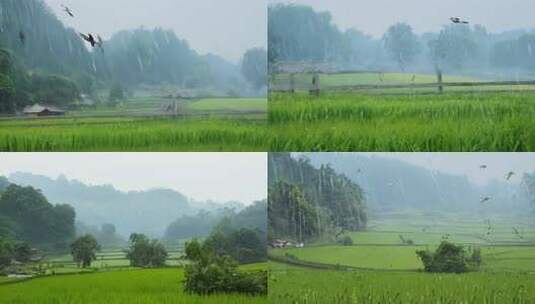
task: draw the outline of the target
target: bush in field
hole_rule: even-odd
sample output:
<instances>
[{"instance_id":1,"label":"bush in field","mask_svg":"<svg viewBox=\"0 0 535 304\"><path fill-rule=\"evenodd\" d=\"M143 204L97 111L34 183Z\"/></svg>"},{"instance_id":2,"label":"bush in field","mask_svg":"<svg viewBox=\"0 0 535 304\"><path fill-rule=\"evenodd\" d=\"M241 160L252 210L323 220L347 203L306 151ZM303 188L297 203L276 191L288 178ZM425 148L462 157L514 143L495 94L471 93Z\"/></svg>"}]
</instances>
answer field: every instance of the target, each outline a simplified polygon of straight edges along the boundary
<instances>
[{"instance_id":1,"label":"bush in field","mask_svg":"<svg viewBox=\"0 0 535 304\"><path fill-rule=\"evenodd\" d=\"M423 250L415 252L424 264L424 268L426 272L445 273L462 273L468 271L468 260L465 251L463 247L446 241L443 241L434 253L428 250Z\"/></svg>"},{"instance_id":2,"label":"bush in field","mask_svg":"<svg viewBox=\"0 0 535 304\"><path fill-rule=\"evenodd\" d=\"M130 262L131 266L140 267L161 267L165 265L165 262L168 256L168 253L164 246L159 241L155 239L151 240L143 234L135 234L135 233L130 236L130 246L128 250L126 255Z\"/></svg>"},{"instance_id":3,"label":"bush in field","mask_svg":"<svg viewBox=\"0 0 535 304\"><path fill-rule=\"evenodd\" d=\"M344 236L343 238L339 239L338 238L338 243L341 245L345 246L349 246L353 245L353 241L351 237L349 236Z\"/></svg>"},{"instance_id":4,"label":"bush in field","mask_svg":"<svg viewBox=\"0 0 535 304\"><path fill-rule=\"evenodd\" d=\"M229 256L221 256L214 253L209 247L196 240L186 243L185 254L185 258L193 262L185 267L185 275L184 288L186 292L191 293L204 295L218 293L243 293L252 295L263 294L267 294L267 272L243 273L238 271L238 264Z\"/></svg>"},{"instance_id":5,"label":"bush in field","mask_svg":"<svg viewBox=\"0 0 535 304\"><path fill-rule=\"evenodd\" d=\"M78 267L86 268L91 266L92 261L96 260L96 253L101 249L95 238L91 235L87 234L87 235L81 237L77 239L72 243L71 248L71 252L73 259L78 265Z\"/></svg>"}]
</instances>

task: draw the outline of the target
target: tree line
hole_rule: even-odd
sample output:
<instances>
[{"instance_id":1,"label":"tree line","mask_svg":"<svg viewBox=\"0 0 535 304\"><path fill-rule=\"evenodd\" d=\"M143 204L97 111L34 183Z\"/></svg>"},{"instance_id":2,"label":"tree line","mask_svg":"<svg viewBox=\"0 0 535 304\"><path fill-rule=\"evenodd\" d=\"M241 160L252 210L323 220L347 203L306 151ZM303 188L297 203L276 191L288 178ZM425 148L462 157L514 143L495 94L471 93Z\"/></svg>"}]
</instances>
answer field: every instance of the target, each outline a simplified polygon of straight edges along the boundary
<instances>
[{"instance_id":1,"label":"tree line","mask_svg":"<svg viewBox=\"0 0 535 304\"><path fill-rule=\"evenodd\" d=\"M408 23L398 23L391 25L381 38L374 38L356 29L341 30L335 25L330 12L316 12L309 6L290 4L274 4L269 7L268 16L269 28L268 32L269 50L268 56L270 64L290 62L330 63L345 69L420 71L431 71L439 69L450 72L476 72L486 76L491 70L494 74L501 73L507 75L519 71L527 72L535 70L535 34L522 30L511 31L500 33L491 33L482 25L447 24L438 32L429 32L417 35ZM445 25L450 20L444 20Z\"/></svg>"}]
</instances>

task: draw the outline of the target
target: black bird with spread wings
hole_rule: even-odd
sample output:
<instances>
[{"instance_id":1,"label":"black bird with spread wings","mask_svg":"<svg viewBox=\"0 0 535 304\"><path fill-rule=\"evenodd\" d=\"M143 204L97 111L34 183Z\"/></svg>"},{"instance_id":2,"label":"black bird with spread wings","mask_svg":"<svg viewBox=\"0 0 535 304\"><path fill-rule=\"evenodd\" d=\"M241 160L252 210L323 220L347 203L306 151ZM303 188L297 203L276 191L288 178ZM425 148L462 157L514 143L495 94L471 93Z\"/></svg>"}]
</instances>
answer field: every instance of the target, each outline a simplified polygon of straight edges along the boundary
<instances>
[{"instance_id":1,"label":"black bird with spread wings","mask_svg":"<svg viewBox=\"0 0 535 304\"><path fill-rule=\"evenodd\" d=\"M63 9L70 17L74 17L74 15L69 7L65 6L66 5L61 5Z\"/></svg>"},{"instance_id":2,"label":"black bird with spread wings","mask_svg":"<svg viewBox=\"0 0 535 304\"><path fill-rule=\"evenodd\" d=\"M92 47L94 47L98 44L93 35L90 33L86 35L82 33L80 33L80 36L86 41L90 43Z\"/></svg>"},{"instance_id":3,"label":"black bird with spread wings","mask_svg":"<svg viewBox=\"0 0 535 304\"><path fill-rule=\"evenodd\" d=\"M469 22L461 19L462 18L456 17L451 17L450 19L453 23L458 24L469 24Z\"/></svg>"},{"instance_id":4,"label":"black bird with spread wings","mask_svg":"<svg viewBox=\"0 0 535 304\"><path fill-rule=\"evenodd\" d=\"M491 200L491 197L487 197L489 196L485 197L482 197L480 201L480 203L485 203Z\"/></svg>"}]
</instances>

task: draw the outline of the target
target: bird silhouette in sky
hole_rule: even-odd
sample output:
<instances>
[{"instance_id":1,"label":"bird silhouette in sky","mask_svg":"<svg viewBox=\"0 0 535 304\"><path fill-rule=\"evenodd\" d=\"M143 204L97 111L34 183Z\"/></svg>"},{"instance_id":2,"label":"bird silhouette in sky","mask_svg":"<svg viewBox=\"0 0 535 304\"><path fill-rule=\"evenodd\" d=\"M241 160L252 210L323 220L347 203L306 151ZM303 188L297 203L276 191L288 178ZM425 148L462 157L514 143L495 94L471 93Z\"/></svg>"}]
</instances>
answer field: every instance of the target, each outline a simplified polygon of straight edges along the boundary
<instances>
[{"instance_id":1,"label":"bird silhouette in sky","mask_svg":"<svg viewBox=\"0 0 535 304\"><path fill-rule=\"evenodd\" d=\"M511 171L508 173L507 172L506 179L507 180L509 181L515 174L515 172Z\"/></svg>"},{"instance_id":2,"label":"bird silhouette in sky","mask_svg":"<svg viewBox=\"0 0 535 304\"><path fill-rule=\"evenodd\" d=\"M489 196L485 197L482 197L480 203L485 203L491 200L491 197L487 197Z\"/></svg>"},{"instance_id":3,"label":"bird silhouette in sky","mask_svg":"<svg viewBox=\"0 0 535 304\"><path fill-rule=\"evenodd\" d=\"M90 34L90 33L86 35L82 33L80 33L80 36L86 41L90 43L92 47L95 47L97 44L97 42L92 34Z\"/></svg>"},{"instance_id":4,"label":"bird silhouette in sky","mask_svg":"<svg viewBox=\"0 0 535 304\"><path fill-rule=\"evenodd\" d=\"M74 15L70 8L64 5L61 5L63 9L70 17L74 17Z\"/></svg>"},{"instance_id":5,"label":"bird silhouette in sky","mask_svg":"<svg viewBox=\"0 0 535 304\"><path fill-rule=\"evenodd\" d=\"M453 23L458 24L469 24L469 22L461 19L462 18L456 17L451 17L450 19Z\"/></svg>"}]
</instances>

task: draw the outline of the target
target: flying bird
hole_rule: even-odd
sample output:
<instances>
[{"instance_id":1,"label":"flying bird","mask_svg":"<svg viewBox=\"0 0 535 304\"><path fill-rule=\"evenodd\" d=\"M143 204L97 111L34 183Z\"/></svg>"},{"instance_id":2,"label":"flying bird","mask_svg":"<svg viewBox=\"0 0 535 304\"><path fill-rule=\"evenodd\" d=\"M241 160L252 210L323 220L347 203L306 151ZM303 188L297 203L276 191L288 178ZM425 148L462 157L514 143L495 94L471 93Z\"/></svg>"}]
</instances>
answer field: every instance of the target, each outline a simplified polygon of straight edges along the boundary
<instances>
[{"instance_id":1,"label":"flying bird","mask_svg":"<svg viewBox=\"0 0 535 304\"><path fill-rule=\"evenodd\" d=\"M95 47L97 44L97 40L96 42L92 34L90 34L90 33L86 35L82 33L80 33L80 36L86 41L90 43L92 47Z\"/></svg>"},{"instance_id":2,"label":"flying bird","mask_svg":"<svg viewBox=\"0 0 535 304\"><path fill-rule=\"evenodd\" d=\"M465 21L458 17L451 17L450 19L453 23L458 24L469 24L469 22L467 21Z\"/></svg>"},{"instance_id":3,"label":"flying bird","mask_svg":"<svg viewBox=\"0 0 535 304\"><path fill-rule=\"evenodd\" d=\"M74 17L74 15L69 7L66 6L62 4L63 5L61 5L63 9L70 17Z\"/></svg>"},{"instance_id":4,"label":"flying bird","mask_svg":"<svg viewBox=\"0 0 535 304\"><path fill-rule=\"evenodd\" d=\"M509 181L515 174L515 172L511 171L508 173L507 172L506 179L507 180Z\"/></svg>"},{"instance_id":5,"label":"flying bird","mask_svg":"<svg viewBox=\"0 0 535 304\"><path fill-rule=\"evenodd\" d=\"M482 197L480 203L484 203L490 201L491 199L491 197L487 197L489 196L485 197Z\"/></svg>"},{"instance_id":6,"label":"flying bird","mask_svg":"<svg viewBox=\"0 0 535 304\"><path fill-rule=\"evenodd\" d=\"M480 169L487 169L487 165L482 165L481 164Z\"/></svg>"}]
</instances>

